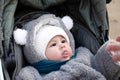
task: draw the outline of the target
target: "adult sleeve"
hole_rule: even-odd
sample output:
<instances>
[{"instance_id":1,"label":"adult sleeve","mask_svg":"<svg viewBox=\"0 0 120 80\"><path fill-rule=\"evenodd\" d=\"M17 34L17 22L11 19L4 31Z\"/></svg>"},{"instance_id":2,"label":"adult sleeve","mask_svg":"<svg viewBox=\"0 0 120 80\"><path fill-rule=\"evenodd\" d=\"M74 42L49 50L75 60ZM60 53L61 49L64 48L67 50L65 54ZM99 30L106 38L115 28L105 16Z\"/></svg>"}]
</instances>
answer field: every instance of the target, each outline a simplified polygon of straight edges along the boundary
<instances>
[{"instance_id":1,"label":"adult sleeve","mask_svg":"<svg viewBox=\"0 0 120 80\"><path fill-rule=\"evenodd\" d=\"M106 50L106 46L109 42L110 41L107 42L102 46L101 47L98 51L96 55L95 56L95 60L93 61L97 64L93 67L97 69L96 70L100 71L107 79L108 80L119 80L120 74L120 64L117 63L113 61L112 56L112 54L111 53L106 51L105 48Z\"/></svg>"}]
</instances>

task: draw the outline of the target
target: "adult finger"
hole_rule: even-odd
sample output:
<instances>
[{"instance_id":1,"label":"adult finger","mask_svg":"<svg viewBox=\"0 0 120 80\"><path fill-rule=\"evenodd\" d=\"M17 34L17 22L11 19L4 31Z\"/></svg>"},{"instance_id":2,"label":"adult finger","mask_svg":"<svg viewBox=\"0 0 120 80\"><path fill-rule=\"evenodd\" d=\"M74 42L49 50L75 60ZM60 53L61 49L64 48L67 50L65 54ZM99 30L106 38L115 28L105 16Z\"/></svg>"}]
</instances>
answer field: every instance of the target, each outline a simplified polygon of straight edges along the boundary
<instances>
[{"instance_id":1,"label":"adult finger","mask_svg":"<svg viewBox=\"0 0 120 80\"><path fill-rule=\"evenodd\" d=\"M120 54L117 50L116 52L114 52L113 56L113 60L116 61L120 61Z\"/></svg>"},{"instance_id":2,"label":"adult finger","mask_svg":"<svg viewBox=\"0 0 120 80\"><path fill-rule=\"evenodd\" d=\"M120 36L119 34L116 38L116 41L120 42Z\"/></svg>"},{"instance_id":3,"label":"adult finger","mask_svg":"<svg viewBox=\"0 0 120 80\"><path fill-rule=\"evenodd\" d=\"M115 41L117 42L112 42L107 45L106 48L107 51L120 51L120 42L119 42Z\"/></svg>"}]
</instances>

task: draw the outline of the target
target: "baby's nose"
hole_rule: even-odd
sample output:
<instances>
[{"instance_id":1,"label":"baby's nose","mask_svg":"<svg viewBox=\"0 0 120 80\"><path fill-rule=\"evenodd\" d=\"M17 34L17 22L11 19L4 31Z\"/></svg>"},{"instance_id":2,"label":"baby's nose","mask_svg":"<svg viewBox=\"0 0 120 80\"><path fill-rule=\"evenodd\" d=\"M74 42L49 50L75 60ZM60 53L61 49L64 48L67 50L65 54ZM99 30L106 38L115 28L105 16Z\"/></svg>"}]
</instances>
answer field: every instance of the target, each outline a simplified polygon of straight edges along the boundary
<instances>
[{"instance_id":1,"label":"baby's nose","mask_svg":"<svg viewBox=\"0 0 120 80\"><path fill-rule=\"evenodd\" d=\"M66 45L61 43L60 46L60 48L64 48L65 46Z\"/></svg>"}]
</instances>

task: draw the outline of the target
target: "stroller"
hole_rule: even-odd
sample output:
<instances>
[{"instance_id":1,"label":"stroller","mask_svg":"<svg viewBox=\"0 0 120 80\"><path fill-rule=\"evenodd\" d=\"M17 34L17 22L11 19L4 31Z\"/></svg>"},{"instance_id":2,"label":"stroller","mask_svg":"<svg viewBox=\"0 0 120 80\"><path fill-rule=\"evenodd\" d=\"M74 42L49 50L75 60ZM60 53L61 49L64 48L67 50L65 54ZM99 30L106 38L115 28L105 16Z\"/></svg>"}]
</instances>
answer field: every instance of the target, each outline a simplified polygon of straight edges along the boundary
<instances>
[{"instance_id":1,"label":"stroller","mask_svg":"<svg viewBox=\"0 0 120 80\"><path fill-rule=\"evenodd\" d=\"M23 0L1 0L0 3L0 80L15 80L15 76L17 75L21 68L27 64L27 62L24 58L24 56L22 53L22 47L18 45L14 42L12 34L14 29L17 27L22 27L22 25L29 21L38 17L42 15L43 14L51 13L56 15L57 16L63 17L64 15L68 15L73 19L74 23L75 23L73 29L70 31L72 32L75 39L75 47L83 46L88 48L89 49L95 54L98 49L102 44L108 40L109 26L108 16L107 11L106 4L111 2L111 0L67 0Z\"/></svg>"}]
</instances>

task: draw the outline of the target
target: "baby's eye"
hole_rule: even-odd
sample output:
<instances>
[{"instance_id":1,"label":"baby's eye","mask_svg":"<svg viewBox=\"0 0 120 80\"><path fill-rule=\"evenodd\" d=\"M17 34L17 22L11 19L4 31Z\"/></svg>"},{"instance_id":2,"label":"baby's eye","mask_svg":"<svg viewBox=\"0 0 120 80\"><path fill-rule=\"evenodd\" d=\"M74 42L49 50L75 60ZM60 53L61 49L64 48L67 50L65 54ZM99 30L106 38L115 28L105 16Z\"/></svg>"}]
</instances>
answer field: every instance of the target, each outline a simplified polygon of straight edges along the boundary
<instances>
[{"instance_id":1,"label":"baby's eye","mask_svg":"<svg viewBox=\"0 0 120 80\"><path fill-rule=\"evenodd\" d=\"M68 42L65 40L60 41L63 43L64 43Z\"/></svg>"},{"instance_id":2,"label":"baby's eye","mask_svg":"<svg viewBox=\"0 0 120 80\"><path fill-rule=\"evenodd\" d=\"M56 46L56 43L52 43L51 46L51 47Z\"/></svg>"}]
</instances>

